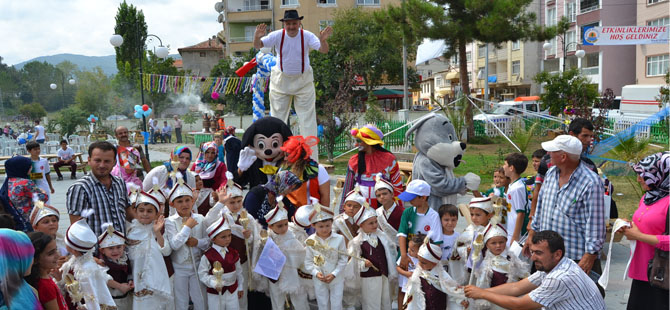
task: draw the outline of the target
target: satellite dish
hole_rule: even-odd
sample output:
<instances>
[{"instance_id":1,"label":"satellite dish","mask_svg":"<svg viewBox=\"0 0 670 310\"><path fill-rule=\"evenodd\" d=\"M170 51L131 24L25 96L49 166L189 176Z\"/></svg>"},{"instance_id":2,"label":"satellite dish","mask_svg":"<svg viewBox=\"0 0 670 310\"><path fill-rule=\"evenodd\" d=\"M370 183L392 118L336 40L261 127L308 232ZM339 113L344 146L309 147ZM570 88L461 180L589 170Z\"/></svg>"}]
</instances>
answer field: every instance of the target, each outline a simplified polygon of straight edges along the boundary
<instances>
[{"instance_id":1,"label":"satellite dish","mask_svg":"<svg viewBox=\"0 0 670 310\"><path fill-rule=\"evenodd\" d=\"M216 11L220 13L225 9L225 5L224 2L217 2L214 7Z\"/></svg>"},{"instance_id":2,"label":"satellite dish","mask_svg":"<svg viewBox=\"0 0 670 310\"><path fill-rule=\"evenodd\" d=\"M225 14L222 13L218 15L217 21L220 23L224 23L225 21Z\"/></svg>"}]
</instances>

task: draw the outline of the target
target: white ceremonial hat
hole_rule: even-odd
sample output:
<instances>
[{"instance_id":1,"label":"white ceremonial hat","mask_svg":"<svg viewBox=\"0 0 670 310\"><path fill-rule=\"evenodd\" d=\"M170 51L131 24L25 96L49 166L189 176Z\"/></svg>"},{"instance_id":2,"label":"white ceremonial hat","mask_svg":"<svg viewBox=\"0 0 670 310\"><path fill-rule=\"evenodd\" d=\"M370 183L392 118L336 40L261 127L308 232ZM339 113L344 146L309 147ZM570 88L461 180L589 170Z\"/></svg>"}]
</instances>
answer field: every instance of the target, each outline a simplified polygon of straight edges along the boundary
<instances>
[{"instance_id":1,"label":"white ceremonial hat","mask_svg":"<svg viewBox=\"0 0 670 310\"><path fill-rule=\"evenodd\" d=\"M54 207L46 204L39 200L34 201L34 207L31 212L30 217L31 224L34 228L39 221L45 217L53 215L60 219L60 212Z\"/></svg>"},{"instance_id":2,"label":"white ceremonial hat","mask_svg":"<svg viewBox=\"0 0 670 310\"><path fill-rule=\"evenodd\" d=\"M375 177L375 183L374 190L375 192L380 189L388 189L392 193L394 192L392 184L388 181L384 179L383 178L381 173L378 173Z\"/></svg>"},{"instance_id":3,"label":"white ceremonial hat","mask_svg":"<svg viewBox=\"0 0 670 310\"><path fill-rule=\"evenodd\" d=\"M423 258L429 261L434 263L438 263L441 261L442 251L440 246L435 244L431 243L430 237L426 236L426 237L418 252L418 256Z\"/></svg>"},{"instance_id":4,"label":"white ceremonial hat","mask_svg":"<svg viewBox=\"0 0 670 310\"><path fill-rule=\"evenodd\" d=\"M485 211L490 214L494 211L491 199L491 197L476 197L470 200L469 207L472 208L479 208Z\"/></svg>"},{"instance_id":5,"label":"white ceremonial hat","mask_svg":"<svg viewBox=\"0 0 670 310\"><path fill-rule=\"evenodd\" d=\"M193 197L193 191L191 187L184 183L183 177L182 177L181 173L178 173L176 178L177 180L176 184L172 188L168 197L170 203L171 203L176 199L179 197L185 196L189 196Z\"/></svg>"},{"instance_id":6,"label":"white ceremonial hat","mask_svg":"<svg viewBox=\"0 0 670 310\"><path fill-rule=\"evenodd\" d=\"M146 192L143 191L138 194L137 202L136 200L136 206L138 206L142 203L148 203L154 206L158 212L160 210L160 206L162 203L157 197L158 195L156 196Z\"/></svg>"},{"instance_id":7,"label":"white ceremonial hat","mask_svg":"<svg viewBox=\"0 0 670 310\"><path fill-rule=\"evenodd\" d=\"M311 203L311 211L309 214L309 222L313 224L324 220L333 219L335 214L331 208L321 205L317 199L313 197L310 197Z\"/></svg>"},{"instance_id":8,"label":"white ceremonial hat","mask_svg":"<svg viewBox=\"0 0 670 310\"><path fill-rule=\"evenodd\" d=\"M206 231L208 235L209 238L211 239L215 238L218 234L226 230L230 230L231 229L229 224L227 220L226 221L226 216L221 216L220 218L209 226L207 227Z\"/></svg>"},{"instance_id":9,"label":"white ceremonial hat","mask_svg":"<svg viewBox=\"0 0 670 310\"><path fill-rule=\"evenodd\" d=\"M288 219L288 213L286 209L285 209L282 201L283 197L284 196L278 196L277 199L277 204L275 208L271 209L268 213L264 215L264 217L268 225L271 225L282 220Z\"/></svg>"},{"instance_id":10,"label":"white ceremonial hat","mask_svg":"<svg viewBox=\"0 0 670 310\"><path fill-rule=\"evenodd\" d=\"M104 231L98 238L99 248L104 248L121 245L125 244L126 240L124 234L114 229L113 224L109 223L105 223L101 226Z\"/></svg>"},{"instance_id":11,"label":"white ceremonial hat","mask_svg":"<svg viewBox=\"0 0 670 310\"><path fill-rule=\"evenodd\" d=\"M227 189L227 193L231 195L230 196L231 198L236 197L243 197L243 190L241 186L233 181L234 176L233 175L230 171L226 171L227 183L226 185Z\"/></svg>"},{"instance_id":12,"label":"white ceremonial hat","mask_svg":"<svg viewBox=\"0 0 670 310\"><path fill-rule=\"evenodd\" d=\"M71 225L67 230L65 236L65 244L69 247L75 250L82 252L88 252L93 250L98 241L98 239L87 223L85 217L76 222Z\"/></svg>"},{"instance_id":13,"label":"white ceremonial hat","mask_svg":"<svg viewBox=\"0 0 670 310\"><path fill-rule=\"evenodd\" d=\"M356 184L355 188L351 191L347 193L345 200L345 202L349 201L353 201L358 203L362 206L366 204L366 199L361 195L359 186Z\"/></svg>"},{"instance_id":14,"label":"white ceremonial hat","mask_svg":"<svg viewBox=\"0 0 670 310\"><path fill-rule=\"evenodd\" d=\"M359 226L368 219L374 217L378 216L377 215L376 211L372 208L366 205L362 207L358 210L358 211L354 216L353 218L355 223Z\"/></svg>"},{"instance_id":15,"label":"white ceremonial hat","mask_svg":"<svg viewBox=\"0 0 670 310\"><path fill-rule=\"evenodd\" d=\"M491 238L495 237L500 236L507 238L508 237L508 233L505 228L501 225L499 224L495 224L497 225L489 225L486 230L485 232L484 239L484 245Z\"/></svg>"},{"instance_id":16,"label":"white ceremonial hat","mask_svg":"<svg viewBox=\"0 0 670 310\"><path fill-rule=\"evenodd\" d=\"M313 210L313 206L311 205L305 205L300 207L299 207L294 214L292 218L292 221L297 225L303 228L309 228L310 224L311 224L310 217L311 214Z\"/></svg>"}]
</instances>

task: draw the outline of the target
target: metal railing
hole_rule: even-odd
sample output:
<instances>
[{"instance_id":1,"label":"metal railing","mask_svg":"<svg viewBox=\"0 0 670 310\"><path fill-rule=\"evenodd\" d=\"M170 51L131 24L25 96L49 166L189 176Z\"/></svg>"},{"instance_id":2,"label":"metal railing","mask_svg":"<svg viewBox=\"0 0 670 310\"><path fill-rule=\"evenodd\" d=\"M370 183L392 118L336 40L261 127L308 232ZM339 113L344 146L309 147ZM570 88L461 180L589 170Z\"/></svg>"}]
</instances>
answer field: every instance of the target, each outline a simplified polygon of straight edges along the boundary
<instances>
[{"instance_id":1,"label":"metal railing","mask_svg":"<svg viewBox=\"0 0 670 310\"><path fill-rule=\"evenodd\" d=\"M583 75L598 75L599 73L599 67L591 67L587 68L582 68L582 70L581 71Z\"/></svg>"},{"instance_id":2,"label":"metal railing","mask_svg":"<svg viewBox=\"0 0 670 310\"><path fill-rule=\"evenodd\" d=\"M267 10L271 10L271 5L267 4L268 5L246 5L243 4L239 5L229 5L229 11L230 13L241 12L256 11Z\"/></svg>"}]
</instances>

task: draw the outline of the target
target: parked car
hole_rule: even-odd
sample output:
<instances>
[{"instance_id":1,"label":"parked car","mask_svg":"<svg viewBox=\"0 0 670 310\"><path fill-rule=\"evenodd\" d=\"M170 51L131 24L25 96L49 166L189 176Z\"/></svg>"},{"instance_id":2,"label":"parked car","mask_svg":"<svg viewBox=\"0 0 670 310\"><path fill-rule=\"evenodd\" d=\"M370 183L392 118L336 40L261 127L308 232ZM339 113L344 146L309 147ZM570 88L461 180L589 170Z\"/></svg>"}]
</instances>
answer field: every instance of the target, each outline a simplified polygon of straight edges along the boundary
<instances>
[{"instance_id":1,"label":"parked car","mask_svg":"<svg viewBox=\"0 0 670 310\"><path fill-rule=\"evenodd\" d=\"M548 110L542 111L540 109L539 97L535 96L529 97L519 97L512 101L505 101L494 104L492 113L478 114L473 117L474 120L485 121L488 119L497 119L515 115L523 115L530 114L537 115L537 113L549 115Z\"/></svg>"}]
</instances>

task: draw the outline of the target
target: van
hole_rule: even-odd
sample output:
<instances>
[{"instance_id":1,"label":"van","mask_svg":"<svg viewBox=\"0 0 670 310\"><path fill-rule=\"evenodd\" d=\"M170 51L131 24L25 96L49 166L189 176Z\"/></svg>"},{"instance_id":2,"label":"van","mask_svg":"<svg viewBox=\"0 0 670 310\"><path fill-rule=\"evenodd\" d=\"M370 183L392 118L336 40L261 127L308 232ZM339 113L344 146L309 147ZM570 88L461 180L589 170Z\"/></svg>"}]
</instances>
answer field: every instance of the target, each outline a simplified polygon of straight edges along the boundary
<instances>
[{"instance_id":1,"label":"van","mask_svg":"<svg viewBox=\"0 0 670 310\"><path fill-rule=\"evenodd\" d=\"M663 85L627 85L622 88L620 110L620 112L623 116L638 117L645 118L660 111L662 106L657 100L660 96L660 90ZM669 103L665 103L666 107Z\"/></svg>"}]
</instances>

